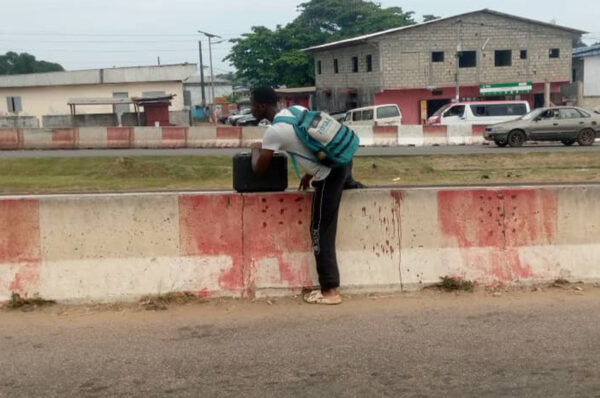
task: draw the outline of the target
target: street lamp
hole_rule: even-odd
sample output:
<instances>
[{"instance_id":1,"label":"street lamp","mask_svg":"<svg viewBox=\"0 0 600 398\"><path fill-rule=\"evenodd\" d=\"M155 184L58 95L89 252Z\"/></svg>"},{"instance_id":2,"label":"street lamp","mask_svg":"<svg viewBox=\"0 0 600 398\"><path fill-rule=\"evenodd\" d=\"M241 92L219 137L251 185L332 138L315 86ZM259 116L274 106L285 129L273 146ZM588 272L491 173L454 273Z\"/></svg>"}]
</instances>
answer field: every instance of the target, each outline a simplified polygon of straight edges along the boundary
<instances>
[{"instance_id":1,"label":"street lamp","mask_svg":"<svg viewBox=\"0 0 600 398\"><path fill-rule=\"evenodd\" d=\"M221 38L220 36L199 30L198 33L204 34L208 38L209 44L209 57L210 61L211 83L211 91L212 101L211 113L214 121L217 122L216 119L214 109L215 98L214 81L213 63L212 58L212 41L211 43L212 38Z\"/></svg>"}]
</instances>

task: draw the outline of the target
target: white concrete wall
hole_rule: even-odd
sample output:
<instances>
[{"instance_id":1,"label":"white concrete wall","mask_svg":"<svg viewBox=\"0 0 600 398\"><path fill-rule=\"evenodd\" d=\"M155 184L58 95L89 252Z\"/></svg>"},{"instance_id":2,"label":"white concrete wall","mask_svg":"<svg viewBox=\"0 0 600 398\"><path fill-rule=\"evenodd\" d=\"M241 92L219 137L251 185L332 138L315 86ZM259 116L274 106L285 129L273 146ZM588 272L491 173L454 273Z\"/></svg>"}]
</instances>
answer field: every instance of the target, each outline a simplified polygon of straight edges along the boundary
<instances>
[{"instance_id":1,"label":"white concrete wall","mask_svg":"<svg viewBox=\"0 0 600 398\"><path fill-rule=\"evenodd\" d=\"M600 96L600 55L596 56L588 57L584 59L584 96Z\"/></svg>"}]
</instances>

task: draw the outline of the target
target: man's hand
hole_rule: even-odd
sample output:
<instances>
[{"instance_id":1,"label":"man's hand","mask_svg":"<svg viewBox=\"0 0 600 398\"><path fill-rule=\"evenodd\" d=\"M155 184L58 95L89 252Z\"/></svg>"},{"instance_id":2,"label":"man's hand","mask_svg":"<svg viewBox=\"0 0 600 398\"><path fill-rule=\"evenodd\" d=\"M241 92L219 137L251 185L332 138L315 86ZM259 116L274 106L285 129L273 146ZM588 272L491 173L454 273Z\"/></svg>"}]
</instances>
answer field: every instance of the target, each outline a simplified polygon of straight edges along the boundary
<instances>
[{"instance_id":1,"label":"man's hand","mask_svg":"<svg viewBox=\"0 0 600 398\"><path fill-rule=\"evenodd\" d=\"M255 142L251 144L250 147L253 150L258 149L256 150L260 150L262 147L262 143L260 142Z\"/></svg>"},{"instance_id":2,"label":"man's hand","mask_svg":"<svg viewBox=\"0 0 600 398\"><path fill-rule=\"evenodd\" d=\"M301 191L305 191L309 189L310 187L310 183L313 177L312 175L306 174L302 177L302 178L300 182L299 189Z\"/></svg>"}]
</instances>

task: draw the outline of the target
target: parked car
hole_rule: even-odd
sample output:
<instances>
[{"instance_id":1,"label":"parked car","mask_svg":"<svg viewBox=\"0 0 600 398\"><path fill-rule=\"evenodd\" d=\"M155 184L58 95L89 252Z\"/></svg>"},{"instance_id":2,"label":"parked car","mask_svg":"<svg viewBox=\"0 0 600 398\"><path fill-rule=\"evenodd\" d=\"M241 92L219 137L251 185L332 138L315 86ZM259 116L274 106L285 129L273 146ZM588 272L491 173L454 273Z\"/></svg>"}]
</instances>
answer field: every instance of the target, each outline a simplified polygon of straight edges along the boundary
<instances>
[{"instance_id":1,"label":"parked car","mask_svg":"<svg viewBox=\"0 0 600 398\"><path fill-rule=\"evenodd\" d=\"M590 112L582 108L563 106L559 107L539 108L523 116L517 120L496 124L486 127L484 134L484 138L489 141L493 141L499 146L521 147L527 140L538 141L559 141L568 146L576 142L580 145L585 146L593 145L600 134L600 114Z\"/></svg>"},{"instance_id":2,"label":"parked car","mask_svg":"<svg viewBox=\"0 0 600 398\"><path fill-rule=\"evenodd\" d=\"M400 109L396 104L388 104L382 105L372 106L354 109L347 111L345 116L344 123L349 126L360 125L397 125L401 124L402 116Z\"/></svg>"},{"instance_id":3,"label":"parked car","mask_svg":"<svg viewBox=\"0 0 600 398\"><path fill-rule=\"evenodd\" d=\"M238 120L243 117L250 115L251 115L251 109L249 108L243 108L245 109L241 109L239 113L235 115L228 117L227 122L227 123L232 125L236 125Z\"/></svg>"},{"instance_id":4,"label":"parked car","mask_svg":"<svg viewBox=\"0 0 600 398\"><path fill-rule=\"evenodd\" d=\"M427 125L456 125L460 124L467 125L488 125L517 119L531 111L528 101L479 101L477 102L457 102L445 105L433 114L427 121Z\"/></svg>"},{"instance_id":5,"label":"parked car","mask_svg":"<svg viewBox=\"0 0 600 398\"><path fill-rule=\"evenodd\" d=\"M330 113L330 116L334 118L337 121L341 123L345 120L347 112L332 112L334 113Z\"/></svg>"},{"instance_id":6,"label":"parked car","mask_svg":"<svg viewBox=\"0 0 600 398\"><path fill-rule=\"evenodd\" d=\"M268 120L264 119L260 122L255 118L251 115L248 115L244 117L237 120L236 125L239 126L267 126L271 124Z\"/></svg>"}]
</instances>

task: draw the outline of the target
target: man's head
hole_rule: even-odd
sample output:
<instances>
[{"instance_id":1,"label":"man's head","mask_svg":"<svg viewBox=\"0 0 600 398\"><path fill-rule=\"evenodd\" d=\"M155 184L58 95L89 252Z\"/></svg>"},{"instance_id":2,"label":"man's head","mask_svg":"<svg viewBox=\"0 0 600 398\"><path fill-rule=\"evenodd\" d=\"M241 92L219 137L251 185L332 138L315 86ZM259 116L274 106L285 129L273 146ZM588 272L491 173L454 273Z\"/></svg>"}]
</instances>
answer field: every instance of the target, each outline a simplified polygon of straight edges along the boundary
<instances>
[{"instance_id":1,"label":"man's head","mask_svg":"<svg viewBox=\"0 0 600 398\"><path fill-rule=\"evenodd\" d=\"M277 111L277 96L273 88L269 87L258 87L252 91L251 96L252 115L259 121L265 119L272 121Z\"/></svg>"}]
</instances>

